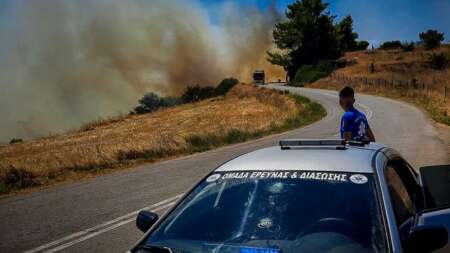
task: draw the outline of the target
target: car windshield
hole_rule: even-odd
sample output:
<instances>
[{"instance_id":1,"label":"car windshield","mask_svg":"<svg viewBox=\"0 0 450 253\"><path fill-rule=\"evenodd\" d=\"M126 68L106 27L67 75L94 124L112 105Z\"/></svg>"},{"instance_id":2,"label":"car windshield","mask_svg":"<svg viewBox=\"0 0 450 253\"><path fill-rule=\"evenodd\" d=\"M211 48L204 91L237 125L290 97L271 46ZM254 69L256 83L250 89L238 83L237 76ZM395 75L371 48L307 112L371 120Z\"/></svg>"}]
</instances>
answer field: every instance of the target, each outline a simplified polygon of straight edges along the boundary
<instances>
[{"instance_id":1,"label":"car windshield","mask_svg":"<svg viewBox=\"0 0 450 253\"><path fill-rule=\"evenodd\" d=\"M237 171L212 174L203 181L151 232L145 243L150 245L170 247L175 252L228 252L250 253L331 252L386 252L386 243L372 174L365 174L294 171Z\"/></svg>"}]
</instances>

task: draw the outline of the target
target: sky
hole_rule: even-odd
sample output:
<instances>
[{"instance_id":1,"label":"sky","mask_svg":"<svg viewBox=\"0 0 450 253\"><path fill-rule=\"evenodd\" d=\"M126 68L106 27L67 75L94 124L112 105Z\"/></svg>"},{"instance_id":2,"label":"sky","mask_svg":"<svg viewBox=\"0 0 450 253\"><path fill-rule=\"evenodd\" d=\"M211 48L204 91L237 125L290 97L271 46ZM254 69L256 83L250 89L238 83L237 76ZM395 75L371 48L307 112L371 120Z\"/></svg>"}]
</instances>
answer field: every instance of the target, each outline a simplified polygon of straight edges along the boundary
<instances>
[{"instance_id":1,"label":"sky","mask_svg":"<svg viewBox=\"0 0 450 253\"><path fill-rule=\"evenodd\" d=\"M337 20L349 14L353 17L355 30L359 35L360 39L369 41L376 46L385 41L391 40L412 41L419 41L419 33L428 29L436 29L445 33L446 41L450 41L450 0L376 0L372 1L356 0L329 0L329 9L333 15L337 15ZM261 9L266 9L274 0L201 0L202 3L206 5L223 1L230 1L245 5L255 6ZM284 13L288 4L295 2L292 0L279 0L275 2L279 11Z\"/></svg>"},{"instance_id":2,"label":"sky","mask_svg":"<svg viewBox=\"0 0 450 253\"><path fill-rule=\"evenodd\" d=\"M450 41L450 0L375 0L371 1L357 0L324 0L330 4L329 8L332 14L337 16L337 20L348 14L353 15L355 31L359 34L359 38L368 41L376 46L385 41L390 40L413 41L419 41L418 34L428 29L436 29L445 33L446 42ZM207 7L216 5L222 2L232 2L236 4L250 6L265 10L274 2L281 14L285 12L287 6L295 0L197 0L203 5ZM6 2L0 0L0 14L5 8ZM211 12L212 20L214 20L214 13L217 9Z\"/></svg>"}]
</instances>

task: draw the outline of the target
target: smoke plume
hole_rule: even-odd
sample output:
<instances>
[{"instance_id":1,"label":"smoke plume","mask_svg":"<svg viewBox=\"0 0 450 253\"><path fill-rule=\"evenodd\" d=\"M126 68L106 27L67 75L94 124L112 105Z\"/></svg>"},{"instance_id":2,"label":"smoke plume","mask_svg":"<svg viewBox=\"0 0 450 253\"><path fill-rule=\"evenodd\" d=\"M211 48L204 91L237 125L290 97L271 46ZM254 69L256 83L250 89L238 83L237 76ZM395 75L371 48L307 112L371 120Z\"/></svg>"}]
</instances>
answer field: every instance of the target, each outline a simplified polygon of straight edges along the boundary
<instances>
[{"instance_id":1,"label":"smoke plume","mask_svg":"<svg viewBox=\"0 0 450 253\"><path fill-rule=\"evenodd\" d=\"M232 3L217 4L207 9L197 2L183 0L136 0L132 1L110 0L85 1L81 0L42 0L38 1L8 0L0 6L0 133L0 141L5 142L12 138L32 138L74 129L89 121L128 112L145 92L153 91L162 95L177 95L188 85L214 85L223 78L233 76L248 82L254 69L265 69L273 79L283 78L283 71L266 63L265 52L271 45L271 30L277 17L273 11L239 6Z\"/></svg>"}]
</instances>

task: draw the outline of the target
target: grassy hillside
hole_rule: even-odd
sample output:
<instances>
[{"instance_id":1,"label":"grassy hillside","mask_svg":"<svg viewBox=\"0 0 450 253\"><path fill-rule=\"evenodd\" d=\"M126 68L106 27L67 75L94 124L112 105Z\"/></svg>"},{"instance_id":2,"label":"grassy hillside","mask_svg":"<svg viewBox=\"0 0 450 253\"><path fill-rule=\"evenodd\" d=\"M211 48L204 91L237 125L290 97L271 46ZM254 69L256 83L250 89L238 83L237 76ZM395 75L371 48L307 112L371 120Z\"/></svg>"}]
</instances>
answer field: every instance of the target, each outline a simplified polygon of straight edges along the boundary
<instances>
[{"instance_id":1,"label":"grassy hillside","mask_svg":"<svg viewBox=\"0 0 450 253\"><path fill-rule=\"evenodd\" d=\"M449 59L450 55L450 47L446 45L435 50L429 51L422 48L417 48L411 52L405 52L401 50L379 50L372 52L361 51L348 53L345 56L348 62L353 63L346 67L335 71L331 76L320 80L309 85L309 87L332 89L339 89L345 85L353 86L357 91L367 93L401 99L413 103L426 110L435 121L450 125L450 66L448 65L442 69L436 69L430 59L432 53L444 53Z\"/></svg>"},{"instance_id":2,"label":"grassy hillside","mask_svg":"<svg viewBox=\"0 0 450 253\"><path fill-rule=\"evenodd\" d=\"M239 142L304 125L319 119L325 115L324 109L319 105L301 97L296 97L270 90L242 84L234 87L226 96L160 110L148 114L131 116L89 124L77 131L62 135L25 142L0 146L0 193L6 193L20 189L51 184L61 181L74 180L94 174L103 173L112 169L134 165L143 162L149 162L201 151L228 144Z\"/></svg>"}]
</instances>

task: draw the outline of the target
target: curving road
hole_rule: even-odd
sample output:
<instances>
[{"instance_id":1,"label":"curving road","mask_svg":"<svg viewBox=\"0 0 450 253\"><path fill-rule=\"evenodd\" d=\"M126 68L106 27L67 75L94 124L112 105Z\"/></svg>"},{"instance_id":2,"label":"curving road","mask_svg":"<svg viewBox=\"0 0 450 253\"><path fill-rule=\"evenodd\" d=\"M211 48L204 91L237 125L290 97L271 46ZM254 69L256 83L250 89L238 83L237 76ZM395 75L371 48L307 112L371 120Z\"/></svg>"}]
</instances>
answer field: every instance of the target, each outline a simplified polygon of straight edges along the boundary
<instances>
[{"instance_id":1,"label":"curving road","mask_svg":"<svg viewBox=\"0 0 450 253\"><path fill-rule=\"evenodd\" d=\"M322 120L307 127L245 143L226 147L203 153L122 171L81 182L53 187L39 191L0 199L0 252L124 252L142 235L134 226L134 219L138 209L149 209L160 213L164 211L185 191L209 171L225 161L240 154L271 145L276 145L280 138L323 138L336 137L341 110L337 105L337 96L335 92L329 91L272 86L277 89L287 89L306 96L319 102L327 109L328 115ZM358 106L367 114L378 141L397 148L413 166L448 163L446 148L433 126L421 111L410 105L384 98L365 95L357 96Z\"/></svg>"}]
</instances>

